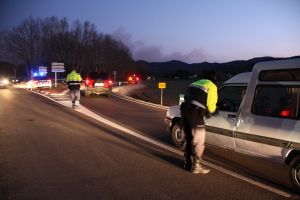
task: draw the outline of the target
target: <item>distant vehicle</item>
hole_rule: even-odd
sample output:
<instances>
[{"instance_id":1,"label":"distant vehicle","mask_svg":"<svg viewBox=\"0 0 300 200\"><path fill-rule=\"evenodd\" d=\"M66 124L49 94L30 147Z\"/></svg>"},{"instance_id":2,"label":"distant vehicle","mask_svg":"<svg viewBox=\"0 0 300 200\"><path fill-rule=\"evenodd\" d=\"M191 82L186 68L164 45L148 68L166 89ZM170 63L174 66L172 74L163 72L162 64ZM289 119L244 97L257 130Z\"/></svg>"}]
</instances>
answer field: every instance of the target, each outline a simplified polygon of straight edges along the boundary
<instances>
[{"instance_id":1,"label":"distant vehicle","mask_svg":"<svg viewBox=\"0 0 300 200\"><path fill-rule=\"evenodd\" d=\"M88 96L91 94L99 94L97 95L103 94L107 96L109 96L111 91L113 82L109 76L108 73L102 73L92 72L85 78L83 83L81 87L81 92L84 96Z\"/></svg>"},{"instance_id":2,"label":"distant vehicle","mask_svg":"<svg viewBox=\"0 0 300 200\"><path fill-rule=\"evenodd\" d=\"M13 84L17 84L20 83L20 79L16 78L10 78L10 82Z\"/></svg>"},{"instance_id":3,"label":"distant vehicle","mask_svg":"<svg viewBox=\"0 0 300 200\"><path fill-rule=\"evenodd\" d=\"M7 88L10 83L9 79L4 77L0 77L0 88Z\"/></svg>"},{"instance_id":4,"label":"distant vehicle","mask_svg":"<svg viewBox=\"0 0 300 200\"><path fill-rule=\"evenodd\" d=\"M131 74L128 78L128 84L136 84L140 81L140 77L134 74L132 76Z\"/></svg>"},{"instance_id":5,"label":"distant vehicle","mask_svg":"<svg viewBox=\"0 0 300 200\"><path fill-rule=\"evenodd\" d=\"M37 77L32 77L31 80L28 81L27 84L28 89L45 88L52 88L52 81L49 77L45 76L35 76Z\"/></svg>"},{"instance_id":6,"label":"distant vehicle","mask_svg":"<svg viewBox=\"0 0 300 200\"><path fill-rule=\"evenodd\" d=\"M288 166L290 180L296 190L300 192L300 59L291 59L289 60L283 60L259 63L255 65L251 73L244 73L234 76L223 84L218 91L219 97L218 107L219 113L206 120L206 144L253 157L267 160L270 164L275 163ZM184 133L181 127L181 119L179 106L173 106L168 109L165 120L167 128L171 133L174 144L179 147L183 147L185 140Z\"/></svg>"}]
</instances>

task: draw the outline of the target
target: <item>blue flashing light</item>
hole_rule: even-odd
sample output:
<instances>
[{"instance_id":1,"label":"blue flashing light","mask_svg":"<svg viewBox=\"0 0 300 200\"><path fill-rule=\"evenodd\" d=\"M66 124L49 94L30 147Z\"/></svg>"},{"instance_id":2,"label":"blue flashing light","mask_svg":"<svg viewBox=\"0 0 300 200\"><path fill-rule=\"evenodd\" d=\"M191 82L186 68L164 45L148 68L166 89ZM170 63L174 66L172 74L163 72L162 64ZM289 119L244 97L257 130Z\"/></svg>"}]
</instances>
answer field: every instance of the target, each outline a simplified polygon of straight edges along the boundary
<instances>
[{"instance_id":1,"label":"blue flashing light","mask_svg":"<svg viewBox=\"0 0 300 200\"><path fill-rule=\"evenodd\" d=\"M44 74L45 73L41 72L40 71L39 76L44 76Z\"/></svg>"},{"instance_id":2,"label":"blue flashing light","mask_svg":"<svg viewBox=\"0 0 300 200\"><path fill-rule=\"evenodd\" d=\"M34 72L33 75L35 77L39 76L38 75L38 73Z\"/></svg>"}]
</instances>

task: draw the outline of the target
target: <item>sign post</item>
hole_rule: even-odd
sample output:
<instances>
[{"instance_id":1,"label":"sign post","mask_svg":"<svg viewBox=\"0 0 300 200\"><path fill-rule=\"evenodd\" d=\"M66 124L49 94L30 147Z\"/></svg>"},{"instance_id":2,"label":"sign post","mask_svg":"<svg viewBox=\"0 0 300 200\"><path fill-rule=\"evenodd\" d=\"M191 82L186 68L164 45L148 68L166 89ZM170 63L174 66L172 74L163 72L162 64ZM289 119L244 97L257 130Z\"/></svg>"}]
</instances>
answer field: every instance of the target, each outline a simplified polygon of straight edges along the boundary
<instances>
[{"instance_id":1,"label":"sign post","mask_svg":"<svg viewBox=\"0 0 300 200\"><path fill-rule=\"evenodd\" d=\"M167 88L166 87L166 82L159 82L158 84L158 88L161 89L161 105L163 105L163 89Z\"/></svg>"},{"instance_id":2,"label":"sign post","mask_svg":"<svg viewBox=\"0 0 300 200\"><path fill-rule=\"evenodd\" d=\"M116 78L117 72L116 70L113 71L114 83L116 82Z\"/></svg>"},{"instance_id":3,"label":"sign post","mask_svg":"<svg viewBox=\"0 0 300 200\"><path fill-rule=\"evenodd\" d=\"M64 63L57 63L55 62L51 64L52 68L52 72L56 73L55 74L55 87L57 87L57 72L65 72L64 65Z\"/></svg>"}]
</instances>

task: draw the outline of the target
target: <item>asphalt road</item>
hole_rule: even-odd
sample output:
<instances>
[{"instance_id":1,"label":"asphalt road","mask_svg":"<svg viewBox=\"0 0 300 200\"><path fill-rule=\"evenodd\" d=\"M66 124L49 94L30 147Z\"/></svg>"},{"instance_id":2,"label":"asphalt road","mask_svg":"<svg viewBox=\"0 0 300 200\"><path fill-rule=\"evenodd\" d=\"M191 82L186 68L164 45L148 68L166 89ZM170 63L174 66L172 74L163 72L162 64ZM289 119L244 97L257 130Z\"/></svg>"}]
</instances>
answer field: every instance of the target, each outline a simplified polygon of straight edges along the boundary
<instances>
[{"instance_id":1,"label":"asphalt road","mask_svg":"<svg viewBox=\"0 0 300 200\"><path fill-rule=\"evenodd\" d=\"M0 199L102 199L232 199L285 199L284 197L213 169L210 174L196 176L182 169L183 158L175 154L133 137L49 100L25 90L17 89L0 90ZM100 99L96 101L106 101L110 103L111 99ZM119 113L111 114L113 117ZM126 112L132 112L129 108ZM145 123L141 121L135 123Z\"/></svg>"},{"instance_id":2,"label":"asphalt road","mask_svg":"<svg viewBox=\"0 0 300 200\"><path fill-rule=\"evenodd\" d=\"M112 96L108 98L104 96L96 96L84 97L81 98L81 104L98 114L117 122L118 123L131 128L143 135L145 135L155 139L161 142L172 146L170 133L166 129L164 123L164 119L167 111L158 108L150 107L146 105L135 103ZM204 158L209 161L231 170L252 178L259 177L265 184L286 189L291 188L288 176L288 168L284 166L276 165L273 163L269 163L263 160L257 160L229 151L209 146L207 146L204 153Z\"/></svg>"},{"instance_id":3,"label":"asphalt road","mask_svg":"<svg viewBox=\"0 0 300 200\"><path fill-rule=\"evenodd\" d=\"M132 129L140 133L140 134L149 136L167 144L172 145L172 143L170 139L170 135L167 131L164 124L164 120L166 111L158 108L150 107L149 106L135 103L122 99L112 96L108 97L96 95L94 95L87 97L81 97L81 104L100 115L104 116L109 119Z\"/></svg>"}]
</instances>

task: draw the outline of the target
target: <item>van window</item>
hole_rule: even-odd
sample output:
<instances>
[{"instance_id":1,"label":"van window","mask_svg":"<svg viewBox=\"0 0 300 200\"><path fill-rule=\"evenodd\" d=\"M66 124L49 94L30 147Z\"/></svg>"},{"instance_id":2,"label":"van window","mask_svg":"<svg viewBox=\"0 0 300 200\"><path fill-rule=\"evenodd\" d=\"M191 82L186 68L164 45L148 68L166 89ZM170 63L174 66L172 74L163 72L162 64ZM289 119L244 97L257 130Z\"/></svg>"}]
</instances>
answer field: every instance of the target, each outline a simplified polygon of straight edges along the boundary
<instances>
[{"instance_id":1,"label":"van window","mask_svg":"<svg viewBox=\"0 0 300 200\"><path fill-rule=\"evenodd\" d=\"M252 110L253 114L268 116L278 117L285 118L299 118L299 111L300 87L288 86L278 86L262 85L257 87L256 92L253 103Z\"/></svg>"},{"instance_id":2,"label":"van window","mask_svg":"<svg viewBox=\"0 0 300 200\"><path fill-rule=\"evenodd\" d=\"M245 86L223 86L218 92L218 108L220 111L237 112L240 105L245 92L247 87Z\"/></svg>"},{"instance_id":3,"label":"van window","mask_svg":"<svg viewBox=\"0 0 300 200\"><path fill-rule=\"evenodd\" d=\"M262 81L300 81L300 69L298 68L294 69L290 69L278 70L265 70L261 72L260 72L259 76L259 80Z\"/></svg>"}]
</instances>

